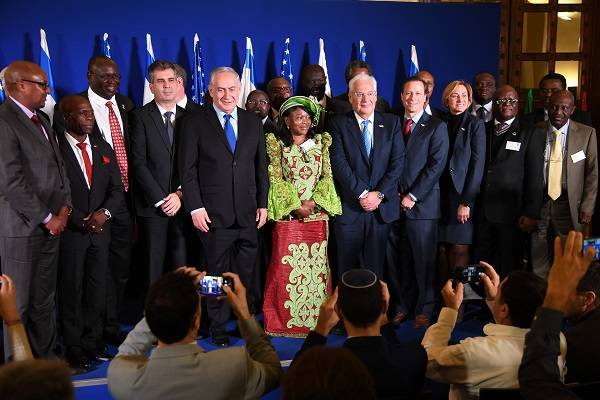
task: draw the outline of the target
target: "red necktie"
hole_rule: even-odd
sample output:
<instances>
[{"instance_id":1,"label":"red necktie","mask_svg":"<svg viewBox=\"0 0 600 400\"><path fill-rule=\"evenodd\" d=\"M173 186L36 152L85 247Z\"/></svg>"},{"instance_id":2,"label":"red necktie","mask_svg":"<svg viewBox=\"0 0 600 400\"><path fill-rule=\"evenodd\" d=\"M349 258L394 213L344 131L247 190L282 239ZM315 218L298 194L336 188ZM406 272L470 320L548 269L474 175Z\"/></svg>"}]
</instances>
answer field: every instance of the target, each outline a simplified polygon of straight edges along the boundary
<instances>
[{"instance_id":1,"label":"red necktie","mask_svg":"<svg viewBox=\"0 0 600 400\"><path fill-rule=\"evenodd\" d=\"M411 128L413 124L414 121L411 119L407 119L405 122L404 128L403 131L403 136L405 143L406 144L408 140L411 133Z\"/></svg>"},{"instance_id":2,"label":"red necktie","mask_svg":"<svg viewBox=\"0 0 600 400\"><path fill-rule=\"evenodd\" d=\"M90 158L86 150L87 143L77 143L76 145L81 151L83 158L85 168L85 172L87 176L88 180L89 187L91 188L92 182L92 166Z\"/></svg>"},{"instance_id":3,"label":"red necktie","mask_svg":"<svg viewBox=\"0 0 600 400\"><path fill-rule=\"evenodd\" d=\"M106 103L109 113L109 122L112 140L117 162L119 168L124 189L127 193L129 187L128 172L128 166L127 155L122 131L117 117L112 107L112 103L110 101Z\"/></svg>"},{"instance_id":4,"label":"red necktie","mask_svg":"<svg viewBox=\"0 0 600 400\"><path fill-rule=\"evenodd\" d=\"M39 119L39 117L35 114L31 116L31 120L38 128L41 132L44 137L44 138L48 139L48 138Z\"/></svg>"}]
</instances>

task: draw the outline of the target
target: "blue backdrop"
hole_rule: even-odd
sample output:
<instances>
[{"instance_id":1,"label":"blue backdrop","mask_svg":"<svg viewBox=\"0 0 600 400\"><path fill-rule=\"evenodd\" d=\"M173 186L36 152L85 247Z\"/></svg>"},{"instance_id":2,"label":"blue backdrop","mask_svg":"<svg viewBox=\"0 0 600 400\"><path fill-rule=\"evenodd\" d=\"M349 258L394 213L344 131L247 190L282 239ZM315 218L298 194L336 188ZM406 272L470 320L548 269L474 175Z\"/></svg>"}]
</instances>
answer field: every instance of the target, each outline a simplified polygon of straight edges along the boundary
<instances>
[{"instance_id":1,"label":"blue backdrop","mask_svg":"<svg viewBox=\"0 0 600 400\"><path fill-rule=\"evenodd\" d=\"M344 66L357 56L359 39L366 42L367 60L372 66L379 83L378 92L394 104L398 104L401 83L408 73L411 43L417 46L420 68L431 71L436 78L436 89L431 103L438 106L444 85L454 79L469 79L481 69L497 73L500 11L500 4L421 4L362 1L272 1L268 0L211 2L172 0L88 2L71 0L30 0L25 4L15 0L3 0L3 17L0 23L0 69L17 58L39 62L39 28L46 30L56 88L58 96L81 91L87 87L86 70L89 57L100 53L100 38L105 31L110 34L112 58L118 63L122 74L121 91L141 104L145 64L145 33L151 33L155 58L175 60L189 71L193 56L193 34L198 32L207 71L217 66L228 64L240 72L244 60L245 36L252 37L257 85L262 88L270 78L279 73L284 39L290 36L293 74L298 78L301 66L318 61L318 38L324 38L331 87L334 95L345 91Z\"/></svg>"}]
</instances>

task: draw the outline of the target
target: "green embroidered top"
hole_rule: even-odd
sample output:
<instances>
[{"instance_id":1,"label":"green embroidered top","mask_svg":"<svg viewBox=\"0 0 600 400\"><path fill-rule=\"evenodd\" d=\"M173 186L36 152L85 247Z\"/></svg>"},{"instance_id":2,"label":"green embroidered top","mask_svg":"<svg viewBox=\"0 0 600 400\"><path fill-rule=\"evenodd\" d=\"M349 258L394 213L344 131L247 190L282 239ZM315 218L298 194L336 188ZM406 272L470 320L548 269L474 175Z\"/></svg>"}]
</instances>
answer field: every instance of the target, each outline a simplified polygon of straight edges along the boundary
<instances>
[{"instance_id":1,"label":"green embroidered top","mask_svg":"<svg viewBox=\"0 0 600 400\"><path fill-rule=\"evenodd\" d=\"M268 198L268 217L272 220L281 220L300 207L303 200L314 200L317 205L314 211L315 216L323 211L330 215L340 215L342 211L340 199L336 192L332 175L329 153L329 148L333 140L329 133L317 134L313 139L315 144L306 150L294 144L287 148L272 132L266 135L266 144L269 161L268 171L270 183Z\"/></svg>"}]
</instances>

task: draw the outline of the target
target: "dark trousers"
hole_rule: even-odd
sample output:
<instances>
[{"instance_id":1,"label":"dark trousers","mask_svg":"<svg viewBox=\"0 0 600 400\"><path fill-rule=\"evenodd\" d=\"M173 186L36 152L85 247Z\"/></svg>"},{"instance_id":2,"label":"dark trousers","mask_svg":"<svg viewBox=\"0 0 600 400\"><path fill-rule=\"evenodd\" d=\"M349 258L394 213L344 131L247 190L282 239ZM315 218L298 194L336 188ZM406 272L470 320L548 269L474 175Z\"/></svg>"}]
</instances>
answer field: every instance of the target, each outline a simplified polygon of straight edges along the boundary
<instances>
[{"instance_id":1,"label":"dark trousers","mask_svg":"<svg viewBox=\"0 0 600 400\"><path fill-rule=\"evenodd\" d=\"M480 214L476 232L475 262L484 261L492 265L502 279L513 270L518 270L523 269L524 243L526 239L526 235L519 228L516 220L512 223L495 223L488 220L484 214Z\"/></svg>"},{"instance_id":2,"label":"dark trousers","mask_svg":"<svg viewBox=\"0 0 600 400\"><path fill-rule=\"evenodd\" d=\"M337 219L334 223L335 238L337 246L337 270L339 279L343 273L351 269L360 268L366 268L372 270L381 280L383 277L385 258L385 251L388 234L389 234L390 224L380 222L376 214L364 212L360 214L358 218L351 224L342 224Z\"/></svg>"},{"instance_id":3,"label":"dark trousers","mask_svg":"<svg viewBox=\"0 0 600 400\"><path fill-rule=\"evenodd\" d=\"M94 235L80 235L79 233L63 234L60 247L58 282L58 290L59 320L63 342L67 349L78 347L93 352L103 347L102 332L102 318L106 305L106 284L108 273L110 230L101 233L102 237Z\"/></svg>"},{"instance_id":4,"label":"dark trousers","mask_svg":"<svg viewBox=\"0 0 600 400\"><path fill-rule=\"evenodd\" d=\"M184 218L181 210L179 214L171 218L159 216L147 217L138 216L137 220L144 240L147 258L146 260L148 267L149 286L153 284L165 272L187 264L186 253L186 246L184 234Z\"/></svg>"},{"instance_id":5,"label":"dark trousers","mask_svg":"<svg viewBox=\"0 0 600 400\"><path fill-rule=\"evenodd\" d=\"M17 290L16 295L17 305L22 322L26 330L32 350L35 356L45 358L51 357L56 343L55 294L56 289L59 247L59 238L47 235L37 235L25 237L0 237L0 256L2 264L2 272L11 277ZM12 350L5 334L4 341L4 352L7 360L12 357Z\"/></svg>"},{"instance_id":6,"label":"dark trousers","mask_svg":"<svg viewBox=\"0 0 600 400\"><path fill-rule=\"evenodd\" d=\"M438 219L407 219L403 214L400 219L392 224L387 246L388 282L391 294L398 305L398 311L406 314L414 310L415 315L423 314L430 317L435 304L435 280L438 225Z\"/></svg>"},{"instance_id":7,"label":"dark trousers","mask_svg":"<svg viewBox=\"0 0 600 400\"><path fill-rule=\"evenodd\" d=\"M131 267L131 259L133 240L133 218L128 210L124 210L116 214L110 219L111 239L109 251L109 266L107 284L106 311L105 330L114 333L120 331L119 315L127 282L128 281Z\"/></svg>"},{"instance_id":8,"label":"dark trousers","mask_svg":"<svg viewBox=\"0 0 600 400\"><path fill-rule=\"evenodd\" d=\"M257 230L255 226L248 227L224 228L212 228L206 233L198 231L199 236L207 255L207 275L219 276L226 272L233 272L238 274L244 286L249 289L247 293L252 293L250 286L252 282L253 270L255 266L258 248ZM229 318L231 310L228 302L224 300L220 301L213 297L207 296L207 310L210 321L210 331L212 335L219 335L225 332L225 325ZM250 309L254 306L249 304Z\"/></svg>"}]
</instances>

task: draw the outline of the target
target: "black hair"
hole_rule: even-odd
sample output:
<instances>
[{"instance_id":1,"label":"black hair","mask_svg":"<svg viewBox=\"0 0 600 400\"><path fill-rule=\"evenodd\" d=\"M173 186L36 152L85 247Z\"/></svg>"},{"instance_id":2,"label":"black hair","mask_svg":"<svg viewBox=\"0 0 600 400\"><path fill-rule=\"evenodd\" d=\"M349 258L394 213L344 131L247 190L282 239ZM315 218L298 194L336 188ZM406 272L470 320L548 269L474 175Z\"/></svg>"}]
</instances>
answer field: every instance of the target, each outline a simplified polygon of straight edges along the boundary
<instances>
[{"instance_id":1,"label":"black hair","mask_svg":"<svg viewBox=\"0 0 600 400\"><path fill-rule=\"evenodd\" d=\"M281 140L286 147L293 145L293 140L292 135L289 129L286 125L284 119L287 116L293 111L297 109L301 109L311 116L311 121L314 121L314 115L310 112L308 108L303 106L298 105L290 108L286 110L284 114L279 116L276 136ZM315 130L312 126L307 133L307 139L315 138L314 137L316 133Z\"/></svg>"},{"instance_id":2,"label":"black hair","mask_svg":"<svg viewBox=\"0 0 600 400\"><path fill-rule=\"evenodd\" d=\"M356 68L364 68L368 70L368 75L373 75L373 72L371 67L366 61L358 60L354 60L345 66L345 77L346 83L350 83L349 82L352 78L351 74L353 69Z\"/></svg>"},{"instance_id":3,"label":"black hair","mask_svg":"<svg viewBox=\"0 0 600 400\"><path fill-rule=\"evenodd\" d=\"M547 285L546 281L542 278L529 271L513 271L507 277L501 286L500 295L500 301L508 306L511 321L515 327L524 328L529 328L534 317L538 307L542 305L545 296Z\"/></svg>"},{"instance_id":4,"label":"black hair","mask_svg":"<svg viewBox=\"0 0 600 400\"><path fill-rule=\"evenodd\" d=\"M341 310L344 319L353 325L359 327L367 327L375 323L379 319L383 309L382 298L382 290L381 285L378 280L372 285L365 288L353 288L346 286L341 280L338 287L338 299L337 303Z\"/></svg>"},{"instance_id":5,"label":"black hair","mask_svg":"<svg viewBox=\"0 0 600 400\"><path fill-rule=\"evenodd\" d=\"M595 304L600 306L600 262L594 261L589 267L585 274L578 283L577 290L580 293L589 291L594 292L596 296L596 300Z\"/></svg>"},{"instance_id":6,"label":"black hair","mask_svg":"<svg viewBox=\"0 0 600 400\"><path fill-rule=\"evenodd\" d=\"M169 61L163 60L155 60L148 68L148 75L151 82L153 81L153 77L152 74L156 71L163 71L171 68L177 77L175 64Z\"/></svg>"},{"instance_id":7,"label":"black hair","mask_svg":"<svg viewBox=\"0 0 600 400\"><path fill-rule=\"evenodd\" d=\"M562 86L562 90L566 90L567 88L567 82L565 76L561 74L554 72L546 74L540 81L539 86L541 88L543 82L547 80L558 80L560 81Z\"/></svg>"},{"instance_id":8,"label":"black hair","mask_svg":"<svg viewBox=\"0 0 600 400\"><path fill-rule=\"evenodd\" d=\"M407 84L410 82L421 82L425 88L427 87L427 83L422 79L416 75L414 75L405 79L402 84L402 92Z\"/></svg>"}]
</instances>

